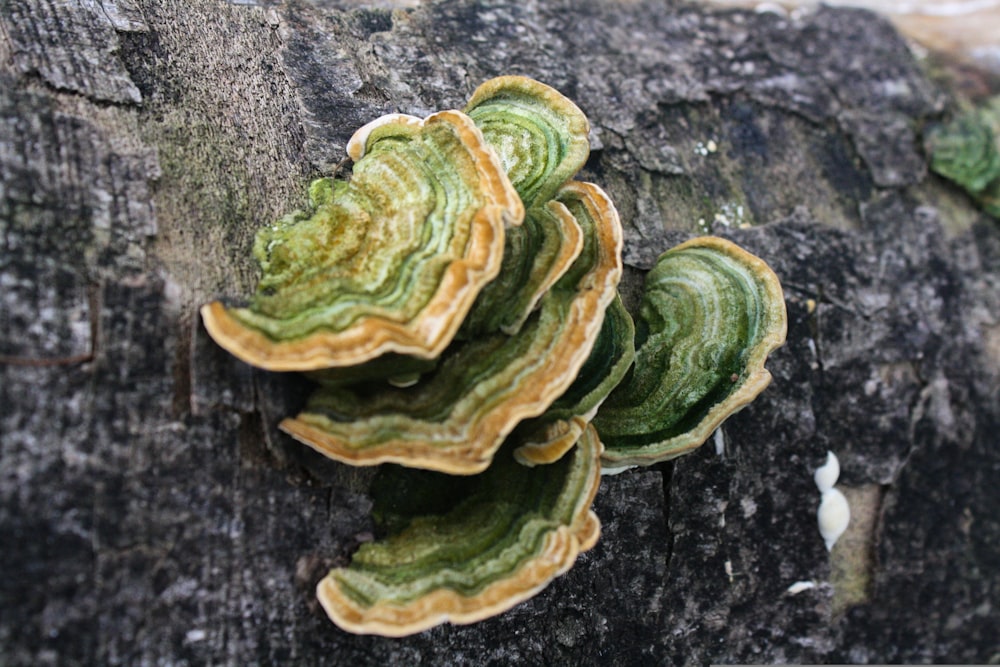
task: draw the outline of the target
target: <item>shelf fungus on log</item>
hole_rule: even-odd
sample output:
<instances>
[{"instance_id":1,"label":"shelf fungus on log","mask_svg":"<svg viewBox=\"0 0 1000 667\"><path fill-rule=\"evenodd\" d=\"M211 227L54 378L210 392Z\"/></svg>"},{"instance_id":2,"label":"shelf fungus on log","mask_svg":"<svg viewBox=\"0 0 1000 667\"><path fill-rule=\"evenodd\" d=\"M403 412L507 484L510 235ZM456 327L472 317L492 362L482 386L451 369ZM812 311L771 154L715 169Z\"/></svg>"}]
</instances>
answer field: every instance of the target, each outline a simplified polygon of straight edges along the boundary
<instances>
[{"instance_id":1,"label":"shelf fungus on log","mask_svg":"<svg viewBox=\"0 0 1000 667\"><path fill-rule=\"evenodd\" d=\"M697 237L664 253L646 279L645 291L636 328L636 348L634 368L604 402L593 422L605 445L604 463L613 468L649 464L677 457L701 445L723 420L747 404L765 388L772 378L764 366L768 354L785 342L786 314L780 282L766 263L730 242L716 237Z\"/></svg>"},{"instance_id":2,"label":"shelf fungus on log","mask_svg":"<svg viewBox=\"0 0 1000 667\"><path fill-rule=\"evenodd\" d=\"M526 208L525 223L507 234L503 265L498 278L485 288L463 325L460 335L470 337L497 330L510 334L516 333L543 296L570 266L582 248L582 240L572 216L562 203L553 198L558 191L584 164L589 154L589 123L578 107L556 90L535 80L519 76L505 76L489 80L477 88L465 110L481 130L487 143L494 149Z\"/></svg>"},{"instance_id":3,"label":"shelf fungus on log","mask_svg":"<svg viewBox=\"0 0 1000 667\"><path fill-rule=\"evenodd\" d=\"M381 383L347 387L324 386L316 390L298 416L281 421L282 430L331 458L356 465L370 465L389 462L455 474L473 474L483 471L502 442L522 420L540 415L572 384L588 357L602 327L605 310L615 297L621 274L621 226L615 209L601 189L589 183L569 182L558 192L556 201L569 212L582 230L584 241L578 258L541 300L540 305L514 336L498 332L455 343L443 354L437 366L409 387L395 387Z\"/></svg>"},{"instance_id":4,"label":"shelf fungus on log","mask_svg":"<svg viewBox=\"0 0 1000 667\"><path fill-rule=\"evenodd\" d=\"M602 459L613 467L671 459L699 445L724 418L753 399L771 379L763 362L785 338L785 306L777 279L765 263L721 238L699 238L664 253L648 277L639 322L634 324L616 291L622 272L622 228L612 201L597 185L571 180L589 156L588 120L572 102L547 85L512 75L487 81L475 91L465 111L442 111L423 120L393 113L358 129L347 148L354 165L351 180L318 179L310 187L311 210L293 213L257 234L253 251L264 273L248 308L228 308L216 301L201 309L207 330L220 345L248 363L270 370L303 370L318 385L298 415L281 421L282 430L330 458L354 465L397 464L381 471L371 490L381 537L357 550L349 567L332 570L317 586L317 596L333 622L351 632L403 637L445 622L470 623L498 614L537 593L595 543L601 526L590 508L599 480Z\"/></svg>"},{"instance_id":5,"label":"shelf fungus on log","mask_svg":"<svg viewBox=\"0 0 1000 667\"><path fill-rule=\"evenodd\" d=\"M528 210L521 226L508 229L505 240L504 257L499 275L484 288L459 331L459 338L470 338L497 331L512 335L517 333L543 297L576 260L583 248L583 235L580 227L564 204L551 200L544 206Z\"/></svg>"},{"instance_id":6,"label":"shelf fungus on log","mask_svg":"<svg viewBox=\"0 0 1000 667\"><path fill-rule=\"evenodd\" d=\"M206 329L221 346L250 364L270 370L308 370L356 365L389 352L433 359L448 345L483 286L496 276L502 261L505 226L521 224L524 209L494 153L470 118L457 111L442 111L423 120L399 114L387 115L359 129L349 142L348 153L355 161L350 181L319 179L310 186L312 212L291 214L258 234L253 251L264 273L248 308L227 308L217 301L202 308Z\"/></svg>"},{"instance_id":7,"label":"shelf fungus on log","mask_svg":"<svg viewBox=\"0 0 1000 667\"><path fill-rule=\"evenodd\" d=\"M570 569L579 552L592 548L600 533L600 523L590 506L599 484L601 443L593 429L587 428L571 454L549 465L526 468L513 461L511 446L503 447L488 470L474 477L454 478L435 473L392 466L381 472L373 487L375 520L384 537L360 547L349 566L332 570L317 586L317 597L331 619L341 628L355 633L405 637L443 623L468 624L496 615L537 594L556 577Z\"/></svg>"}]
</instances>

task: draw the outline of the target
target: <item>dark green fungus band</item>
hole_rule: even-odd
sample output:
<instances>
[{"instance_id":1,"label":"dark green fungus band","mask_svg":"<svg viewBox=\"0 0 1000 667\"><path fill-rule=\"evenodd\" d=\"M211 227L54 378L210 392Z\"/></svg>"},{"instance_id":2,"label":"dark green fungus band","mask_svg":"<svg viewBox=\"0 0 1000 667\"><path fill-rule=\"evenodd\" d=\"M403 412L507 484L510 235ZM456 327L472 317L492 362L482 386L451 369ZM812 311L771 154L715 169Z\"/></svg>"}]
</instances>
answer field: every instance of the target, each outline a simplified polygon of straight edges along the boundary
<instances>
[{"instance_id":1,"label":"dark green fungus band","mask_svg":"<svg viewBox=\"0 0 1000 667\"><path fill-rule=\"evenodd\" d=\"M500 331L510 335L516 334L543 297L560 277L568 270L583 248L583 235L571 212L559 201L550 201L544 206L528 210L523 225L507 230L503 260L498 277L484 288L461 328L457 337L471 338L488 333Z\"/></svg>"},{"instance_id":2,"label":"dark green fungus band","mask_svg":"<svg viewBox=\"0 0 1000 667\"><path fill-rule=\"evenodd\" d=\"M406 388L377 384L345 387L325 386L316 390L299 416L282 421L281 429L327 456L360 466L388 462L458 474L473 474L487 467L495 450L521 420L540 415L570 386L585 362L601 330L605 310L615 298L621 274L621 226L606 194L594 185L574 182L560 190L560 202L573 213L584 238L582 252L564 276L542 297L539 309L530 316L515 336L495 333L456 343L443 353L437 367Z\"/></svg>"},{"instance_id":3,"label":"dark green fungus band","mask_svg":"<svg viewBox=\"0 0 1000 667\"><path fill-rule=\"evenodd\" d=\"M786 316L781 286L771 269L761 260L722 238L697 238L664 253L646 279L645 293L636 327L635 366L599 410L594 422L606 447L605 462L612 467L636 464L649 464L673 458L701 445L724 419L751 401L769 383L771 375L763 366L769 353L785 342Z\"/></svg>"},{"instance_id":4,"label":"dark green fungus band","mask_svg":"<svg viewBox=\"0 0 1000 667\"><path fill-rule=\"evenodd\" d=\"M412 634L444 622L471 623L501 612L541 591L552 579L570 568L578 553L593 546L599 534L599 522L589 508L599 484L601 443L591 428L583 434L573 454L554 464L528 469L515 462L510 452L517 443L511 443L499 452L490 468L480 475L457 480L437 473L394 467L384 470L374 484L375 516L386 537L362 546L355 554L349 567L333 570L317 587L318 599L337 625L353 632L400 636Z\"/></svg>"},{"instance_id":5,"label":"dark green fungus band","mask_svg":"<svg viewBox=\"0 0 1000 667\"><path fill-rule=\"evenodd\" d=\"M202 309L206 327L218 343L252 365L274 370L305 370L356 365L390 351L432 359L450 342L482 287L496 276L503 257L504 224L522 222L523 208L493 153L469 118L458 112L441 112L423 120L401 115L385 116L355 133L350 149L357 158L350 181L319 180L310 187L312 211L292 214L259 232L253 249L264 273L249 307L228 309L216 302Z\"/></svg>"},{"instance_id":6,"label":"dark green fungus band","mask_svg":"<svg viewBox=\"0 0 1000 667\"><path fill-rule=\"evenodd\" d=\"M634 361L634 324L618 295L606 311L602 328L594 347L573 383L542 416L523 423L517 431L523 443L515 452L515 456L523 465L534 465L548 463L559 458L575 440L609 394L621 381Z\"/></svg>"}]
</instances>

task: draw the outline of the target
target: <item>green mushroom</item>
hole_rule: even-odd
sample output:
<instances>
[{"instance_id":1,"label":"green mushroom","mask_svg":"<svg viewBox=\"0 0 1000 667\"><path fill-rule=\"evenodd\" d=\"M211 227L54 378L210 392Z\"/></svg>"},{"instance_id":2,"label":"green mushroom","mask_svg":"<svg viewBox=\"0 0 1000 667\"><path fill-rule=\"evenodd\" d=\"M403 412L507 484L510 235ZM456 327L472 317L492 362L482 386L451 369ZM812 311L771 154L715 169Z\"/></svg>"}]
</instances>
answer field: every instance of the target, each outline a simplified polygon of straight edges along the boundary
<instances>
[{"instance_id":1,"label":"green mushroom","mask_svg":"<svg viewBox=\"0 0 1000 667\"><path fill-rule=\"evenodd\" d=\"M280 428L327 456L359 466L390 462L458 474L474 474L487 468L494 452L521 421L540 415L574 382L600 331L607 306L614 300L621 273L621 229L616 210L607 195L595 185L567 180L583 165L589 152L587 120L575 105L552 88L523 77L502 77L484 83L473 95L466 110L499 158L526 209L524 225L507 233L500 275L482 290L460 330L455 344L444 351L433 368L392 383L336 386L335 373L324 373L324 386L315 392L300 415L283 421ZM563 438L563 450L575 440Z\"/></svg>"},{"instance_id":2,"label":"green mushroom","mask_svg":"<svg viewBox=\"0 0 1000 667\"><path fill-rule=\"evenodd\" d=\"M787 325L783 294L777 278L767 264L730 242L716 237L698 237L664 253L646 279L645 291L636 328L636 349L634 367L604 403L593 421L605 445L604 463L613 468L635 465L647 465L677 457L701 445L725 419L755 398L769 384L772 375L763 367L769 353L784 343Z\"/></svg>"},{"instance_id":3,"label":"green mushroom","mask_svg":"<svg viewBox=\"0 0 1000 667\"><path fill-rule=\"evenodd\" d=\"M601 527L590 507L600 481L600 442L592 428L584 432L573 452L552 464L529 469L515 462L511 453L514 442L499 452L492 466L483 474L458 480L436 473L396 467L384 470L375 484L375 518L385 536L359 548L348 567L332 570L317 586L317 597L330 617L340 627L352 632L397 636L409 635L443 623L471 623L497 614L538 593L557 576L569 569L579 553L594 546Z\"/></svg>"},{"instance_id":4,"label":"green mushroom","mask_svg":"<svg viewBox=\"0 0 1000 667\"><path fill-rule=\"evenodd\" d=\"M506 235L503 260L499 275L483 289L458 333L458 338L471 338L498 331L511 335L516 334L544 296L569 268L583 249L583 236L579 226L568 209L558 201L549 201L546 206L530 210L521 226L509 229Z\"/></svg>"},{"instance_id":5,"label":"green mushroom","mask_svg":"<svg viewBox=\"0 0 1000 667\"><path fill-rule=\"evenodd\" d=\"M527 209L544 205L553 198L559 188L573 177L586 161L589 154L589 121L574 103L553 88L527 77L503 76L489 80L477 88L464 110L481 130L486 141L498 154L500 161Z\"/></svg>"},{"instance_id":6,"label":"green mushroom","mask_svg":"<svg viewBox=\"0 0 1000 667\"><path fill-rule=\"evenodd\" d=\"M492 331L515 334L543 296L569 267L582 249L582 238L577 231L571 214L554 196L584 164L589 154L589 123L577 106L553 88L526 77L506 76L488 80L474 92L465 110L483 133L486 143L494 149L526 209L524 225L508 231L500 274L483 291L463 325L460 336L471 338Z\"/></svg>"},{"instance_id":7,"label":"green mushroom","mask_svg":"<svg viewBox=\"0 0 1000 667\"><path fill-rule=\"evenodd\" d=\"M219 302L203 306L202 315L207 329L218 344L248 363L270 370L309 370L356 365L390 352L434 359L449 344L482 288L497 275L503 258L504 226L521 224L524 209L494 154L470 119L460 112L444 111L423 120L398 114L383 117L357 131L347 149L355 162L351 181L317 180L310 186L311 212L297 212L260 231L253 250L264 273L248 308L228 308Z\"/></svg>"},{"instance_id":8,"label":"green mushroom","mask_svg":"<svg viewBox=\"0 0 1000 667\"><path fill-rule=\"evenodd\" d=\"M522 420L540 415L572 385L599 336L607 307L615 298L622 270L620 222L607 196L593 184L571 182L560 190L557 200L579 225L584 239L582 251L569 269L543 297L538 308L514 336L498 332L453 344L441 357L437 366L406 387L375 383L352 386L323 386L316 390L298 416L281 421L282 430L329 457L359 466L390 462L456 474L474 474L486 469L498 447Z\"/></svg>"},{"instance_id":9,"label":"green mushroom","mask_svg":"<svg viewBox=\"0 0 1000 667\"><path fill-rule=\"evenodd\" d=\"M394 113L358 129L347 148L354 165L350 180L319 179L310 186L310 211L292 213L258 233L253 251L264 273L248 307L232 308L214 301L201 309L206 328L218 344L245 361L265 369L305 371L317 386L298 415L282 420L280 429L326 456L353 465L396 464L381 469L371 491L380 536L319 582L316 595L332 621L349 632L403 637L445 622L469 623L493 616L536 594L596 543L601 527L591 508L603 464L616 468L667 460L699 446L728 415L750 402L771 380L764 360L785 339L785 309L779 281L764 262L721 238L694 239L663 254L649 275L638 321L634 323L617 292L622 272L622 228L611 198L597 185L572 180L589 155L589 122L577 106L552 88L526 77L508 76L487 81L474 92L465 111L442 111L423 120Z\"/></svg>"},{"instance_id":10,"label":"green mushroom","mask_svg":"<svg viewBox=\"0 0 1000 667\"><path fill-rule=\"evenodd\" d=\"M559 458L573 445L609 394L621 381L633 363L635 351L634 344L634 324L620 297L616 296L606 312L602 328L594 347L573 383L542 416L528 421L517 427L523 444L514 451L515 458L524 465L530 466L548 463Z\"/></svg>"}]
</instances>

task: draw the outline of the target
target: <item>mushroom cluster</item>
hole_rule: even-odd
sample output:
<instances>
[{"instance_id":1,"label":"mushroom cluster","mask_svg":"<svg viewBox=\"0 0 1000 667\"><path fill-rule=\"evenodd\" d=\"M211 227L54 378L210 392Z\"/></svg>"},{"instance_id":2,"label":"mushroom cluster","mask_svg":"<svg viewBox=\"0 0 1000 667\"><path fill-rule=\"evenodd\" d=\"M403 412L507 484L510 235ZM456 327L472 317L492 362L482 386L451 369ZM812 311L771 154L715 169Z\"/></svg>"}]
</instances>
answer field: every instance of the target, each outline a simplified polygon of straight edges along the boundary
<instances>
[{"instance_id":1,"label":"mushroom cluster","mask_svg":"<svg viewBox=\"0 0 1000 667\"><path fill-rule=\"evenodd\" d=\"M354 163L350 180L319 179L310 186L311 210L287 216L258 233L253 250L264 275L247 307L228 307L216 301L201 308L207 331L221 346L245 361L265 369L304 371L317 386L299 414L281 421L282 430L330 458L353 465L386 464L373 484L374 516L380 536L356 551L349 566L331 571L318 585L317 596L331 619L344 630L398 637L446 622L469 623L500 613L541 590L597 541L600 523L590 507L599 485L602 458L611 467L654 464L698 447L721 421L751 400L771 379L763 365L767 355L785 339L785 310L780 284L765 263L721 238L696 239L665 253L650 274L637 326L620 300L622 229L612 201L597 185L573 180L589 155L589 121L575 104L544 83L511 75L487 81L475 91L464 111L443 111L421 119L394 113L358 129L347 149Z\"/></svg>"}]
</instances>

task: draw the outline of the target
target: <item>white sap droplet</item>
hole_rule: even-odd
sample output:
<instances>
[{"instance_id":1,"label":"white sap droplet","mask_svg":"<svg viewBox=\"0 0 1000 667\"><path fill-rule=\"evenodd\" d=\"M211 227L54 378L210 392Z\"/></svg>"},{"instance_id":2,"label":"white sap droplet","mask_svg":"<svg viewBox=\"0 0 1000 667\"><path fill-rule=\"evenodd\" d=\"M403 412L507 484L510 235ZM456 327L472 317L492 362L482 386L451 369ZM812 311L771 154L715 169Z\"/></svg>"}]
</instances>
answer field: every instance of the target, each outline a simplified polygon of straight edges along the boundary
<instances>
[{"instance_id":1,"label":"white sap droplet","mask_svg":"<svg viewBox=\"0 0 1000 667\"><path fill-rule=\"evenodd\" d=\"M203 641L207 636L206 631L202 629L191 629L186 634L186 640L191 643Z\"/></svg>"},{"instance_id":2,"label":"white sap droplet","mask_svg":"<svg viewBox=\"0 0 1000 667\"><path fill-rule=\"evenodd\" d=\"M838 490L833 487L823 492L817 515L819 530L829 552L847 528L850 520L850 509L846 497Z\"/></svg>"},{"instance_id":3,"label":"white sap droplet","mask_svg":"<svg viewBox=\"0 0 1000 667\"><path fill-rule=\"evenodd\" d=\"M835 455L830 451L828 451L826 461L824 465L816 469L814 476L815 483L821 493L823 493L833 488L839 478L840 470L839 461Z\"/></svg>"}]
</instances>

